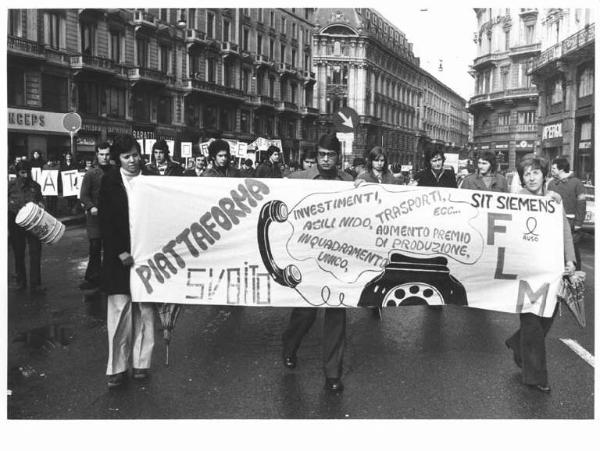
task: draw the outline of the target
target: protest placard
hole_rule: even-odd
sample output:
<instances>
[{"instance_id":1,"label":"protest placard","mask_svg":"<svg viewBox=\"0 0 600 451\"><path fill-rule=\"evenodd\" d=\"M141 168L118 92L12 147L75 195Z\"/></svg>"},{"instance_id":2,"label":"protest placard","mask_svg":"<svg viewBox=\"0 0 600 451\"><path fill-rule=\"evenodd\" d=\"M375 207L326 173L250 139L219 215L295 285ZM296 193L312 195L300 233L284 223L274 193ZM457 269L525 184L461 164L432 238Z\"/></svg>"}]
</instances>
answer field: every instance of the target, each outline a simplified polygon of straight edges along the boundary
<instances>
[{"instance_id":1,"label":"protest placard","mask_svg":"<svg viewBox=\"0 0 600 451\"><path fill-rule=\"evenodd\" d=\"M42 191L43 196L58 196L58 184L59 170L42 170L40 176L38 183L40 184Z\"/></svg>"},{"instance_id":2,"label":"protest placard","mask_svg":"<svg viewBox=\"0 0 600 451\"><path fill-rule=\"evenodd\" d=\"M62 184L62 193L63 197L73 196L77 196L79 192L79 187L78 185L79 179L77 170L70 170L68 171L63 171L60 173Z\"/></svg>"}]
</instances>

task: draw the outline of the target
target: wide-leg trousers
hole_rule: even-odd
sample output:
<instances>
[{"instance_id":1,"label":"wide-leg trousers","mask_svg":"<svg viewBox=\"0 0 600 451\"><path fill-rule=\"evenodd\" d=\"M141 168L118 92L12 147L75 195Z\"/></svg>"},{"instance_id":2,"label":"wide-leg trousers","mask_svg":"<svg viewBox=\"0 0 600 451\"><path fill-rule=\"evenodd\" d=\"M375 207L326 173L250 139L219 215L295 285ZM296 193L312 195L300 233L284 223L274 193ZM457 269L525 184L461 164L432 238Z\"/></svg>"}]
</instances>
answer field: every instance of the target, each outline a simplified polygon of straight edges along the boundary
<instances>
[{"instance_id":1,"label":"wide-leg trousers","mask_svg":"<svg viewBox=\"0 0 600 451\"><path fill-rule=\"evenodd\" d=\"M108 295L107 304L107 322L109 351L107 369L107 375L112 375L126 371L132 366L137 369L148 369L151 365L152 352L154 345L154 310L152 304L144 303L133 303L129 295L122 294Z\"/></svg>"},{"instance_id":2,"label":"wide-leg trousers","mask_svg":"<svg viewBox=\"0 0 600 451\"><path fill-rule=\"evenodd\" d=\"M304 336L309 331L315 320L318 310L324 310L324 320L322 346L324 371L327 378L340 378L342 374L344 347L345 348L346 308L293 308L289 324L283 335L283 356L295 356Z\"/></svg>"},{"instance_id":3,"label":"wide-leg trousers","mask_svg":"<svg viewBox=\"0 0 600 451\"><path fill-rule=\"evenodd\" d=\"M552 325L557 312L558 304L551 318L547 318L538 316L532 313L524 313L520 314L520 329L507 340L507 344L515 354L516 358L522 362L522 379L524 384L531 385L548 385L548 380L546 358L545 338Z\"/></svg>"}]
</instances>

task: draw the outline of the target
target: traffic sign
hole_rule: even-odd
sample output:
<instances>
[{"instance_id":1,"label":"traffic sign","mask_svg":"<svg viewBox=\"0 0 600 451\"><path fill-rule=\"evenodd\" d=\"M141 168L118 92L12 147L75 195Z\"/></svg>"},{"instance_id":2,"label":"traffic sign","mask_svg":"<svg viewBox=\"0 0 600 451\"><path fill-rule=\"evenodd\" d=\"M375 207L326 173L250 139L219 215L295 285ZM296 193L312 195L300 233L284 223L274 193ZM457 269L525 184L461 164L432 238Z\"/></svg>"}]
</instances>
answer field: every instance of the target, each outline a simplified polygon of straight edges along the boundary
<instances>
[{"instance_id":1,"label":"traffic sign","mask_svg":"<svg viewBox=\"0 0 600 451\"><path fill-rule=\"evenodd\" d=\"M354 133L355 129L359 124L359 120L357 112L353 109L348 107L344 107L334 114L333 119L334 124L337 132L342 133Z\"/></svg>"},{"instance_id":2,"label":"traffic sign","mask_svg":"<svg viewBox=\"0 0 600 451\"><path fill-rule=\"evenodd\" d=\"M82 122L81 116L79 114L70 112L72 113L66 113L63 117L62 124L66 131L72 134L76 133L81 128Z\"/></svg>"}]
</instances>

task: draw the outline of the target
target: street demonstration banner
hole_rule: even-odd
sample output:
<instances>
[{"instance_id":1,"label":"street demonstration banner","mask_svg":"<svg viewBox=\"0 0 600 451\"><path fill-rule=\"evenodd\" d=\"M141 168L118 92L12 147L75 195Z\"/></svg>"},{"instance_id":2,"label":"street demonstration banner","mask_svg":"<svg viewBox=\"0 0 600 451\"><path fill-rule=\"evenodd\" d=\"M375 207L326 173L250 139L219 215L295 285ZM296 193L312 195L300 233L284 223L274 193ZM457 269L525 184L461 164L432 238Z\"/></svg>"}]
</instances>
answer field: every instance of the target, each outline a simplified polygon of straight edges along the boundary
<instances>
[{"instance_id":1,"label":"street demonstration banner","mask_svg":"<svg viewBox=\"0 0 600 451\"><path fill-rule=\"evenodd\" d=\"M187 304L223 304L253 306L360 307L429 304L452 304L508 312L530 312L543 316L551 316L556 302L556 292L563 269L562 206L549 198L543 197L438 188L364 184L357 188L350 182L276 179L195 178L142 176L137 180L130 204L132 251L135 264L130 275L133 301L172 302Z\"/></svg>"}]
</instances>

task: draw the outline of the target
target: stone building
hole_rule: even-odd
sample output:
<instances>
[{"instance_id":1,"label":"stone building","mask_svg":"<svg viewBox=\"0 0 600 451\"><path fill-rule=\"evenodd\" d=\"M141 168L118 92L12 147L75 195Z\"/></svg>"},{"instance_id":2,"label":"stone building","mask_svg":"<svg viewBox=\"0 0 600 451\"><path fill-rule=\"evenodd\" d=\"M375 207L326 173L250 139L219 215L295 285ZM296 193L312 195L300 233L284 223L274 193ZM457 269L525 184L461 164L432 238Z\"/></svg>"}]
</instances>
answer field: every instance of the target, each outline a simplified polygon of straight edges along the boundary
<instances>
[{"instance_id":1,"label":"stone building","mask_svg":"<svg viewBox=\"0 0 600 451\"><path fill-rule=\"evenodd\" d=\"M576 175L583 179L594 180L594 95L595 27L591 9L569 9L553 8L540 10L541 27L541 54L534 60L531 74L539 92L538 118L539 116L538 137L541 143L540 154L551 160L560 155L568 158Z\"/></svg>"},{"instance_id":2,"label":"stone building","mask_svg":"<svg viewBox=\"0 0 600 451\"><path fill-rule=\"evenodd\" d=\"M423 150L430 146L437 146L447 151L456 151L467 146L468 120L465 106L466 101L419 66L419 59L413 54L412 45L404 34L372 8L345 9L322 8L316 10L314 18L315 28L313 39L313 61L317 78L315 94L318 100L322 130L331 129L333 116L340 108L349 107L357 112L360 122L355 130L351 153L344 155L346 162L355 156L364 156L373 146L380 145L389 151L390 161L411 164L417 163Z\"/></svg>"},{"instance_id":3,"label":"stone building","mask_svg":"<svg viewBox=\"0 0 600 451\"><path fill-rule=\"evenodd\" d=\"M477 46L477 56L473 63L471 73L475 79L474 95L469 102L469 110L474 116L473 150L491 150L496 151L501 170L514 170L515 164L524 154L534 152L539 146L537 135L537 116L538 92L530 74L533 62L540 53L541 18L537 9L523 8L474 8L477 19L477 29L474 35L474 41Z\"/></svg>"},{"instance_id":4,"label":"stone building","mask_svg":"<svg viewBox=\"0 0 600 451\"><path fill-rule=\"evenodd\" d=\"M217 135L248 142L260 137L281 139L286 158L297 157L301 148L314 146L316 142L318 111L314 106L311 43L313 9L200 9L11 9L8 18L7 73L9 120L9 156L30 154L35 150L56 157L70 150L70 140L60 123L64 112L77 111L83 118L82 127L76 138L77 152L91 155L97 143L121 132L133 133L138 139L167 139L174 142L174 155L180 156L180 142L192 142L198 154L198 143Z\"/></svg>"}]
</instances>

